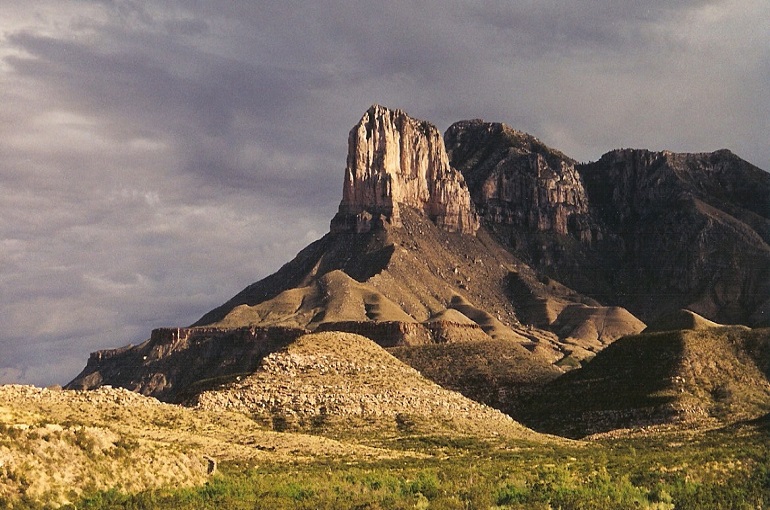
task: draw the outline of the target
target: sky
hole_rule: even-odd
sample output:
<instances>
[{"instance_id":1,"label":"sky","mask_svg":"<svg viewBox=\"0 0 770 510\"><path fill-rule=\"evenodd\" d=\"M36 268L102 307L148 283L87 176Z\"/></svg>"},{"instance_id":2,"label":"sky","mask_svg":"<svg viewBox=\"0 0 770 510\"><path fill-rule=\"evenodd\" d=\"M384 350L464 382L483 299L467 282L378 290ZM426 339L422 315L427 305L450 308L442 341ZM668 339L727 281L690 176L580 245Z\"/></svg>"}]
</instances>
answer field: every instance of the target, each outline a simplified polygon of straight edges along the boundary
<instances>
[{"instance_id":1,"label":"sky","mask_svg":"<svg viewBox=\"0 0 770 510\"><path fill-rule=\"evenodd\" d=\"M248 285L274 272L306 245L325 234L341 198L348 133L372 103L399 108L444 130L455 121L478 118L506 123L581 161L593 161L609 150L627 147L697 153L727 148L759 167L770 171L770 3L766 0L620 0L358 1L40 0L0 2L0 383L65 384L83 368L91 351L145 341L154 327L188 325Z\"/></svg>"}]
</instances>

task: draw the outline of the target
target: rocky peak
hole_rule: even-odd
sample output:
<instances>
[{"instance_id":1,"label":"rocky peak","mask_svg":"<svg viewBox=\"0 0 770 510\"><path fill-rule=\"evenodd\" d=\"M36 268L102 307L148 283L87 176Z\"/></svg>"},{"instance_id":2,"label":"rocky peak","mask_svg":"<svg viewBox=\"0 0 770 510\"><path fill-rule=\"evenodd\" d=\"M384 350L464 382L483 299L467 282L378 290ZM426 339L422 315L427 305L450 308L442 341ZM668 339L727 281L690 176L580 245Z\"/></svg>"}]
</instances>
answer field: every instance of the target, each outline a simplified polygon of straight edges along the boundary
<instances>
[{"instance_id":1,"label":"rocky peak","mask_svg":"<svg viewBox=\"0 0 770 510\"><path fill-rule=\"evenodd\" d=\"M391 110L374 104L349 133L349 145L342 200L337 214L331 222L331 232L367 232L386 223L397 227L401 226L399 206L408 206L422 212L437 225L445 230L473 234L478 230L479 222L472 205L469 191L461 174L450 167L443 140L437 128L428 122L414 119L401 110Z\"/></svg>"},{"instance_id":2,"label":"rocky peak","mask_svg":"<svg viewBox=\"0 0 770 510\"><path fill-rule=\"evenodd\" d=\"M454 123L446 132L445 141L451 164L462 172L469 185L473 199L481 215L490 223L524 227L533 231L573 234L585 241L591 241L592 234L589 225L582 219L588 214L588 202L581 179L575 168L575 161L561 153L548 147L533 136L515 130L504 124L471 120Z\"/></svg>"}]
</instances>

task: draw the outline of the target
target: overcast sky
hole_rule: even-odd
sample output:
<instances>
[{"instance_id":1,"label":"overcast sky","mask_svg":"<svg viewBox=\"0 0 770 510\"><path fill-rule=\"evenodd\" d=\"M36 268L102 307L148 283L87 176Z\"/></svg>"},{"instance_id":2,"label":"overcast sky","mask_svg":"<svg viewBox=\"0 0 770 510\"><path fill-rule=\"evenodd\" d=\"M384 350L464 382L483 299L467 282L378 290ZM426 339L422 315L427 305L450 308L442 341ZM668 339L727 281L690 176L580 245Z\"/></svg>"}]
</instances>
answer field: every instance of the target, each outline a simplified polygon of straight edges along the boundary
<instances>
[{"instance_id":1,"label":"overcast sky","mask_svg":"<svg viewBox=\"0 0 770 510\"><path fill-rule=\"evenodd\" d=\"M454 121L473 118L505 122L582 161L594 160L610 149L628 147L697 152L728 148L759 167L770 170L770 1L733 0L435 1L107 1L38 0L0 2L0 383L64 384L82 370L90 351L144 341L154 327L187 325L249 284L273 272L326 231L341 197L348 131L373 102L402 109L445 130Z\"/></svg>"}]
</instances>

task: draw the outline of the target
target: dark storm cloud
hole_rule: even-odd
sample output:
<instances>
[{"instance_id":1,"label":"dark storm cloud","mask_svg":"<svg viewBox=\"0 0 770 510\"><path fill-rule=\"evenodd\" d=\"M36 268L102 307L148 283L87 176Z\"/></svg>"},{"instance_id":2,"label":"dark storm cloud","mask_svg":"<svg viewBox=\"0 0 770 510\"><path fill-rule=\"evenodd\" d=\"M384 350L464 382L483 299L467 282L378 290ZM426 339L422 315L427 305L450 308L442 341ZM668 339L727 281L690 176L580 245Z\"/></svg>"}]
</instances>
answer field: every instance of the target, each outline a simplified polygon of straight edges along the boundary
<instances>
[{"instance_id":1,"label":"dark storm cloud","mask_svg":"<svg viewBox=\"0 0 770 510\"><path fill-rule=\"evenodd\" d=\"M189 324L248 284L272 272L310 242L324 234L340 198L348 131L372 102L399 108L444 128L458 119L483 117L526 130L577 159L593 159L620 145L696 152L727 147L761 167L770 168L766 139L770 82L770 8L764 0L663 2L599 1L569 2L364 1L150 2L136 0L52 1L0 6L4 26L0 33L0 285L4 294L0 306L0 382L66 383L84 364L88 351L142 341L153 327Z\"/></svg>"}]
</instances>

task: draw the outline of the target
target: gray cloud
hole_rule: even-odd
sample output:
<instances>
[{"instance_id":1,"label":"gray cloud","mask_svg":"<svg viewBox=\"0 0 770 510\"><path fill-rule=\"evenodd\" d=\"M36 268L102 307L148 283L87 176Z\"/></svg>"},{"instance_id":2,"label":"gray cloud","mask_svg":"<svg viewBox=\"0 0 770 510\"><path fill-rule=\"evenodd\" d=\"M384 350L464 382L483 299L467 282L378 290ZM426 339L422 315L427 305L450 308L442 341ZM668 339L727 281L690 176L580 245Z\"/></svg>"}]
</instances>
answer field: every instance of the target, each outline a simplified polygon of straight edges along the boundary
<instances>
[{"instance_id":1,"label":"gray cloud","mask_svg":"<svg viewBox=\"0 0 770 510\"><path fill-rule=\"evenodd\" d=\"M508 123L581 160L595 159L616 146L701 152L726 147L767 170L770 166L767 142L770 102L770 7L762 0L616 2L594 0L566 5L562 2L368 1L149 2L138 0L50 0L22 6L0 5L4 27L0 33L0 261L0 332L0 382L64 383L76 374L92 350L142 341L155 326L188 324L250 283L277 269L300 249L325 233L340 197L348 131L372 102L402 108L443 128L457 120L479 117Z\"/></svg>"}]
</instances>

